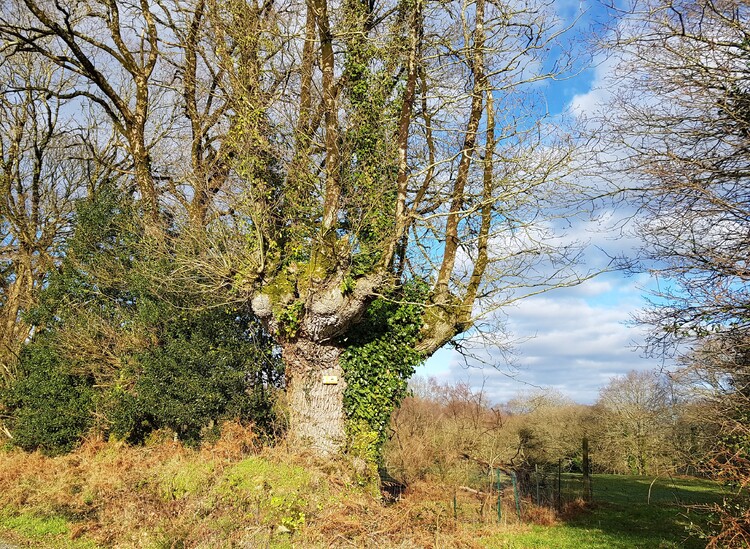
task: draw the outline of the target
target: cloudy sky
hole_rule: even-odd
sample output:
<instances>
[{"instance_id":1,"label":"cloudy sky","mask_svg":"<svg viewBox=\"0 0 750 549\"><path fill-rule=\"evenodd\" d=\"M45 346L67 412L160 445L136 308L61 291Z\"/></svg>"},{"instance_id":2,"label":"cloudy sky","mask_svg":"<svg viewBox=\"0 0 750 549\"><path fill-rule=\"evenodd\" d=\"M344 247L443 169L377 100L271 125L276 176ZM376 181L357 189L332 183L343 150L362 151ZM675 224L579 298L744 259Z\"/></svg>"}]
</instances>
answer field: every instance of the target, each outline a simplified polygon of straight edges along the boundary
<instances>
[{"instance_id":1,"label":"cloudy sky","mask_svg":"<svg viewBox=\"0 0 750 549\"><path fill-rule=\"evenodd\" d=\"M600 390L612 377L625 374L631 370L647 370L662 366L659 362L643 357L638 347L643 341L643 329L633 325L631 316L645 305L645 295L654 283L647 275L629 277L622 273L611 272L592 279L576 287L557 290L524 300L506 310L508 331L515 342L513 355L509 357L491 346L473 351L479 357L467 360L460 354L448 348L438 351L416 374L420 376L437 378L441 383L462 381L483 389L491 400L497 403L504 402L517 395L546 388L553 388L581 403L594 403ZM605 79L613 64L598 59L573 79L549 84L547 94L552 113L566 109L580 116L594 111L608 92ZM615 234L587 227L573 227L584 239L590 241L590 251L587 255L588 266L595 269L604 267L610 256L629 252L637 244L633 241L618 239ZM579 19L578 26L584 29L602 16L596 5L575 4L587 10ZM577 13L571 4L568 8L569 15Z\"/></svg>"},{"instance_id":2,"label":"cloudy sky","mask_svg":"<svg viewBox=\"0 0 750 549\"><path fill-rule=\"evenodd\" d=\"M646 276L629 278L610 272L576 287L558 290L524 300L506 311L508 330L515 341L513 354L509 357L490 347L471 350L479 358L466 360L462 355L448 348L441 350L418 371L417 375L437 378L441 383L463 381L477 388L482 387L492 402L504 402L515 396L544 388L553 388L581 403L593 403L602 387L613 377L634 370L651 369L661 365L643 357L637 347L643 340L643 331L630 323L631 315L643 306L644 289L650 282Z\"/></svg>"}]
</instances>

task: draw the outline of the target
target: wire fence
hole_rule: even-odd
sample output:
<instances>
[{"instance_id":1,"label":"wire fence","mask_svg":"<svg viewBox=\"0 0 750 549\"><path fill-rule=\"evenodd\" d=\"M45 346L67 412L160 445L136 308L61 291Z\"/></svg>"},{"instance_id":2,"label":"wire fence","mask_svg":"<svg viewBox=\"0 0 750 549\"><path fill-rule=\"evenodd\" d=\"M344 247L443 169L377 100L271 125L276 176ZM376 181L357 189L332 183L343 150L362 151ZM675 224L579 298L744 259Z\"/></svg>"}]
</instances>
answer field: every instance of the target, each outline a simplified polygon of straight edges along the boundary
<instances>
[{"instance_id":1,"label":"wire fence","mask_svg":"<svg viewBox=\"0 0 750 549\"><path fill-rule=\"evenodd\" d=\"M459 485L454 492L449 506L454 519L460 521L501 522L523 522L537 516L545 509L549 510L550 515L564 511L570 503L590 502L593 497L593 486L590 475L584 474L580 467L569 461L561 461L555 463L510 469L493 467L487 468L476 467L470 478L469 486Z\"/></svg>"},{"instance_id":2,"label":"wire fence","mask_svg":"<svg viewBox=\"0 0 750 549\"><path fill-rule=\"evenodd\" d=\"M566 503L579 500L590 501L593 495L593 487L590 475L586 475L580 470L576 471L572 464L560 461L556 464L546 464L542 466L536 465L533 470L523 471L520 484L522 495L538 506L554 508L561 511Z\"/></svg>"}]
</instances>

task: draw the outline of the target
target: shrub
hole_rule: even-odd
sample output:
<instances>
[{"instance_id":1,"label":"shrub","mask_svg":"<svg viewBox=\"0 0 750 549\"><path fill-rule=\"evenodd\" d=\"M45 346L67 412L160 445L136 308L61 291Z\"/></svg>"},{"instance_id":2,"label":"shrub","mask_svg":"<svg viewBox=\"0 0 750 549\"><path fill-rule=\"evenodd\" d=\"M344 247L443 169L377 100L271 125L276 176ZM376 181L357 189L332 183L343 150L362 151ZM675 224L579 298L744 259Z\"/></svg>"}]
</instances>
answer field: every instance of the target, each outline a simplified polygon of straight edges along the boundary
<instances>
[{"instance_id":1,"label":"shrub","mask_svg":"<svg viewBox=\"0 0 750 549\"><path fill-rule=\"evenodd\" d=\"M10 428L13 434L13 444L27 450L39 449L47 454L53 455L70 451L92 424L93 394L91 379L71 374L60 361L54 350L43 338L26 347L21 353L18 378L2 396L3 404L11 413Z\"/></svg>"},{"instance_id":2,"label":"shrub","mask_svg":"<svg viewBox=\"0 0 750 549\"><path fill-rule=\"evenodd\" d=\"M37 328L33 341L22 354L18 382L0 401L11 417L8 423L17 446L59 453L70 449L97 420L97 427L129 442L143 442L153 430L170 429L182 440L197 444L205 431L227 417L254 424L259 434L273 427L273 400L282 380L282 366L273 344L247 307L228 305L218 308L206 308L201 290L176 277L170 253L176 253L180 245L178 232L169 243L172 252L154 251L154 243L144 236L133 200L112 189L100 189L95 197L80 201L76 210L77 222L60 268L53 273L29 319Z\"/></svg>"},{"instance_id":3,"label":"shrub","mask_svg":"<svg viewBox=\"0 0 750 549\"><path fill-rule=\"evenodd\" d=\"M204 430L226 418L234 418L254 423L260 432L269 432L273 426L272 404L282 373L280 360L273 355L270 341L257 341L262 337L261 328L245 313L228 308L197 313L165 327L161 345L141 352L134 360L138 373L131 389L115 388L109 394L107 416L112 423L110 432L131 442L141 442L152 430L166 428L174 430L182 441L198 443Z\"/></svg>"}]
</instances>

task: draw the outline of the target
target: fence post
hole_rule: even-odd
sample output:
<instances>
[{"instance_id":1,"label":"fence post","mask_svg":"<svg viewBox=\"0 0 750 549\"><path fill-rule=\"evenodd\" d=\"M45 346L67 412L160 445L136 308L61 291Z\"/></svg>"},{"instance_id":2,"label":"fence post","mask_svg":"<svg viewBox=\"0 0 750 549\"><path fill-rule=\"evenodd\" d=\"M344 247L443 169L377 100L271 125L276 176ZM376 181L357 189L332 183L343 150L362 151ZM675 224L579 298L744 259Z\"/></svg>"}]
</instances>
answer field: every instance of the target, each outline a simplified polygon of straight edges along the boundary
<instances>
[{"instance_id":1,"label":"fence post","mask_svg":"<svg viewBox=\"0 0 750 549\"><path fill-rule=\"evenodd\" d=\"M502 518L502 509L501 505L502 501L501 476L501 472L498 468L496 471L496 485L498 493L497 504L497 515L498 523L500 523Z\"/></svg>"},{"instance_id":2,"label":"fence post","mask_svg":"<svg viewBox=\"0 0 750 549\"><path fill-rule=\"evenodd\" d=\"M514 491L514 495L517 513L520 522L521 519L521 510L517 478L515 471L511 471L511 478L513 486Z\"/></svg>"},{"instance_id":3,"label":"fence post","mask_svg":"<svg viewBox=\"0 0 750 549\"><path fill-rule=\"evenodd\" d=\"M561 498L561 466L562 460L560 459L558 460L557 481L557 509L560 513L562 509Z\"/></svg>"},{"instance_id":4,"label":"fence post","mask_svg":"<svg viewBox=\"0 0 750 549\"><path fill-rule=\"evenodd\" d=\"M592 490L590 474L589 444L588 437L584 435L582 442L582 458L583 478L584 500L588 502L592 501Z\"/></svg>"}]
</instances>

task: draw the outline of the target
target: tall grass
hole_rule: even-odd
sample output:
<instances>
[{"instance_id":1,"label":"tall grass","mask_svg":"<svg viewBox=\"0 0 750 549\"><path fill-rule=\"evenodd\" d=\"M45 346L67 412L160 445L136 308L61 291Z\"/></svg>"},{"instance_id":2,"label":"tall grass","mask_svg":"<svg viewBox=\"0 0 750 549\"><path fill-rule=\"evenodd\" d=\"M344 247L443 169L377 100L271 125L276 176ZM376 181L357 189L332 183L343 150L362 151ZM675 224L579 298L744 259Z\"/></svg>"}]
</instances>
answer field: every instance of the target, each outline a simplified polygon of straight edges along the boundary
<instances>
[{"instance_id":1,"label":"tall grass","mask_svg":"<svg viewBox=\"0 0 750 549\"><path fill-rule=\"evenodd\" d=\"M497 513L498 496L490 468L533 456L520 451L522 429L503 411L490 408L475 394L460 388L436 398L409 399L394 418L394 436L385 452L385 465L393 477L407 485L399 500L388 504L363 483L360 464L345 457L324 461L282 444L265 448L251 428L232 422L223 424L219 438L198 448L188 448L175 441L172 432L156 433L143 447L91 438L69 455L51 457L16 450L0 451L0 538L37 547L74 548L113 547L129 548L334 547L413 548L545 547L568 548L701 547L702 540L688 537L707 521L688 506L722 499L715 484L704 481L666 478L639 478L598 475L594 478L594 507L577 500L567 504L561 513L522 500L519 517L512 488L505 486Z\"/></svg>"}]
</instances>

